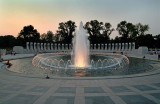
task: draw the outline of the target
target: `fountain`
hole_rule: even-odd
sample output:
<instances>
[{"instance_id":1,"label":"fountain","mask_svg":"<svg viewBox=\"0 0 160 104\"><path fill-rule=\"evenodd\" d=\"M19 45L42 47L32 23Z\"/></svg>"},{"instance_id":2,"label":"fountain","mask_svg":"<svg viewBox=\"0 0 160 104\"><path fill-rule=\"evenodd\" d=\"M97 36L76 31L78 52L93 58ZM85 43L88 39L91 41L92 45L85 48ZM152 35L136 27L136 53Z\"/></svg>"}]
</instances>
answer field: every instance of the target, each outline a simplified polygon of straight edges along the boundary
<instances>
[{"instance_id":1,"label":"fountain","mask_svg":"<svg viewBox=\"0 0 160 104\"><path fill-rule=\"evenodd\" d=\"M100 51L96 49L102 49L104 49L103 45L98 44L96 48L96 44L92 44L92 46L91 47L95 50L90 52L90 48L88 39L87 34L88 33L84 30L82 22L81 21L79 28L74 36L73 41L73 49L71 52L69 51L71 48L71 44L70 44L66 46L65 44L65 47L69 53L49 53L39 54L37 55L33 58L22 59L12 60L13 66L8 69L19 73L31 74L35 74L42 75L47 74L47 79L49 74L50 77L51 75L61 77L72 77L76 76L93 77L108 76L121 75L125 75L136 74L153 70L152 65L151 67L152 62L150 61L139 59L129 57L129 59L124 55L116 53L107 53L106 49L108 50L112 50L113 48L118 50L122 50L122 45L124 48L124 44L120 45L106 44L104 45L108 47L105 47L104 51ZM54 48L56 51L60 49L60 44L54 44ZM36 48L41 50L45 49L46 51L46 44L43 45L41 42L41 48ZM51 48L53 48L53 44L52 43ZM31 46L33 45L31 42ZM61 45L64 46L64 44ZM33 48L32 46L31 49Z\"/></svg>"},{"instance_id":2,"label":"fountain","mask_svg":"<svg viewBox=\"0 0 160 104\"><path fill-rule=\"evenodd\" d=\"M87 34L87 30L86 32L83 27L83 23L81 21L80 23L79 29L80 30L76 31L76 33L73 39L73 46L72 55L72 59L74 63L74 67L85 68L83 67L88 67L89 65L88 66L89 58L89 42Z\"/></svg>"},{"instance_id":3,"label":"fountain","mask_svg":"<svg viewBox=\"0 0 160 104\"><path fill-rule=\"evenodd\" d=\"M73 51L72 49L71 55L67 53L50 53L40 54L34 57L32 61L32 64L37 67L46 70L50 70L53 72L61 72L66 73L87 72L91 73L98 72L102 73L106 71L121 69L121 70L127 68L129 61L127 57L123 55L110 53L90 53L90 49L89 42L87 34L87 31L83 28L83 24L84 23L80 22L79 29L77 30L72 42L73 46Z\"/></svg>"}]
</instances>

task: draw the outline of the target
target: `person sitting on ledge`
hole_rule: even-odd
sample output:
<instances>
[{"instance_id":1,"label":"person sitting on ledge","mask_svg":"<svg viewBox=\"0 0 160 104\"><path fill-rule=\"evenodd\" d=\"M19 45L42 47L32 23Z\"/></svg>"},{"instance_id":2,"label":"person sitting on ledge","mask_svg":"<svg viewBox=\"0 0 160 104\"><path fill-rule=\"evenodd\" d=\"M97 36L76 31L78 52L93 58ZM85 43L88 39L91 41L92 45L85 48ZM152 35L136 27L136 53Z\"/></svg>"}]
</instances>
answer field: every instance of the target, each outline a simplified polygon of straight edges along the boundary
<instances>
[{"instance_id":1,"label":"person sitting on ledge","mask_svg":"<svg viewBox=\"0 0 160 104\"><path fill-rule=\"evenodd\" d=\"M0 61L1 63L3 60L3 58L1 58Z\"/></svg>"},{"instance_id":2,"label":"person sitting on ledge","mask_svg":"<svg viewBox=\"0 0 160 104\"><path fill-rule=\"evenodd\" d=\"M6 65L11 66L12 65L9 61L9 59L6 63Z\"/></svg>"},{"instance_id":3,"label":"person sitting on ledge","mask_svg":"<svg viewBox=\"0 0 160 104\"><path fill-rule=\"evenodd\" d=\"M16 53L17 52L13 51L13 54L16 55Z\"/></svg>"},{"instance_id":4,"label":"person sitting on ledge","mask_svg":"<svg viewBox=\"0 0 160 104\"><path fill-rule=\"evenodd\" d=\"M145 56L143 56L143 61L145 58Z\"/></svg>"},{"instance_id":5,"label":"person sitting on ledge","mask_svg":"<svg viewBox=\"0 0 160 104\"><path fill-rule=\"evenodd\" d=\"M46 79L49 79L50 78L47 73Z\"/></svg>"}]
</instances>

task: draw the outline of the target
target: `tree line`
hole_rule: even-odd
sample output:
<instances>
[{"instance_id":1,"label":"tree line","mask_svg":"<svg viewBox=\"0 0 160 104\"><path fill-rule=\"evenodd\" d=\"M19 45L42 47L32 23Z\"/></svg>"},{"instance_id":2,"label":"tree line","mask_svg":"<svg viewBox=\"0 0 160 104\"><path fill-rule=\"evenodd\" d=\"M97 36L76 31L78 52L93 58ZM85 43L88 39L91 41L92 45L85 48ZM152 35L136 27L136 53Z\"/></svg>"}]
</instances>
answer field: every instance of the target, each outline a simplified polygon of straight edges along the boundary
<instances>
[{"instance_id":1,"label":"tree line","mask_svg":"<svg viewBox=\"0 0 160 104\"><path fill-rule=\"evenodd\" d=\"M89 21L84 24L84 28L88 34L88 40L89 38L91 44L96 44L100 43L101 44L110 43L120 42L118 43L127 42L136 42L136 47L142 46L146 46L150 48L160 48L160 34L153 36L152 34L148 34L146 33L149 29L149 25L144 25L140 23L136 24L131 23L126 21L121 21L121 22L117 24L117 28L116 29L112 28L112 25L108 22L102 23L104 22L100 22L97 20L92 20L90 21ZM26 42L37 42L42 43L40 42L58 43L71 44L72 42L72 38L74 37L76 28L77 27L74 21L68 20L70 21L59 23L58 29L55 34L51 31L47 31L47 33L40 34L32 25L24 26L23 28L18 35L18 37L15 37L11 35L4 36L0 36L0 48L11 48L14 46L24 46L25 48ZM118 31L118 36L115 37L115 39L110 39L110 35L111 35L113 31Z\"/></svg>"}]
</instances>

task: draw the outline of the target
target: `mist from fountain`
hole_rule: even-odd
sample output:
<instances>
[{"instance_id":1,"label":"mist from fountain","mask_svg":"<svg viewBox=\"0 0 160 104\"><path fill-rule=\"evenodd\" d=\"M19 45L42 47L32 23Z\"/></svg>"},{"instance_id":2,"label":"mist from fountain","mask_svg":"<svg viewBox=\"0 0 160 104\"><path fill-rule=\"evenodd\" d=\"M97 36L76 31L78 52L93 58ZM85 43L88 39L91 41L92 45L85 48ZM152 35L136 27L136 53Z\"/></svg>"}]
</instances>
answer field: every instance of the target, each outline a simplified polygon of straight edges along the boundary
<instances>
[{"instance_id":1,"label":"mist from fountain","mask_svg":"<svg viewBox=\"0 0 160 104\"><path fill-rule=\"evenodd\" d=\"M73 42L73 49L71 54L74 65L72 66L77 67L83 68L84 67L89 67L89 48L90 50L89 46L89 42L87 34L87 31L83 28L83 24L84 23L80 22L79 30L77 30L72 42Z\"/></svg>"}]
</instances>

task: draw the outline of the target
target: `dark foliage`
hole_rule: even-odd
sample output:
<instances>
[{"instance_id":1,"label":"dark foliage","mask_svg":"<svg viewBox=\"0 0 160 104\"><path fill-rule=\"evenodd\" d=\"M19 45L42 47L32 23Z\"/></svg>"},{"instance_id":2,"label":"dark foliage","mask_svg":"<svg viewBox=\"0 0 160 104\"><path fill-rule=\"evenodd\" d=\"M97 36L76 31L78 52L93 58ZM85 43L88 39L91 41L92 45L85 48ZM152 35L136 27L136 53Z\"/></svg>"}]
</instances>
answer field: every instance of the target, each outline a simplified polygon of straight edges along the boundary
<instances>
[{"instance_id":1,"label":"dark foliage","mask_svg":"<svg viewBox=\"0 0 160 104\"><path fill-rule=\"evenodd\" d=\"M63 22L59 23L59 26L55 37L55 41L59 42L64 43L70 44L72 41L72 40L75 30L76 27L75 22L74 22L70 20L66 22Z\"/></svg>"},{"instance_id":2,"label":"dark foliage","mask_svg":"<svg viewBox=\"0 0 160 104\"><path fill-rule=\"evenodd\" d=\"M107 22L107 23L100 22L97 20L90 20L92 21L86 22L86 24L84 26L89 35L89 39L91 44L103 44L111 42L113 43L132 42L136 42L136 46L137 48L140 46L146 46L150 48L160 48L160 34L156 35L157 36L152 36L152 34L146 34L146 31L150 30L148 25L143 25L140 23L139 23L135 25L126 21L121 21L117 26L116 30L118 31L119 35L120 36L116 36L115 39L110 39L110 34L115 30L113 29L111 24ZM14 46L26 46L26 42L31 42L54 43L65 43L69 44L72 43L72 39L75 33L75 29L76 27L75 22L74 22L70 20L68 21L59 23L59 25L58 29L54 35L52 31L49 31L40 35L40 34L32 25L26 26L24 26L22 30L20 32L17 38L16 38L13 36L12 35L0 36L0 48L7 48L11 49Z\"/></svg>"},{"instance_id":3,"label":"dark foliage","mask_svg":"<svg viewBox=\"0 0 160 104\"><path fill-rule=\"evenodd\" d=\"M11 48L16 45L16 38L14 36L10 35L5 35L7 36L0 36L0 48Z\"/></svg>"},{"instance_id":4,"label":"dark foliage","mask_svg":"<svg viewBox=\"0 0 160 104\"><path fill-rule=\"evenodd\" d=\"M86 23L84 27L87 31L89 35L89 37L90 43L94 44L97 43L95 44L100 43L105 43L109 42L110 38L110 34L113 33L111 32L115 30L112 28L110 27L112 27L110 23L105 23L105 24L102 22L97 21L99 20L91 20L91 21Z\"/></svg>"},{"instance_id":5,"label":"dark foliage","mask_svg":"<svg viewBox=\"0 0 160 104\"><path fill-rule=\"evenodd\" d=\"M20 38L25 40L23 42L39 42L40 38L40 33L35 29L34 28L32 25L27 25L29 26L24 26L22 30L20 32L18 36L19 40ZM22 44L24 45L25 43Z\"/></svg>"}]
</instances>

